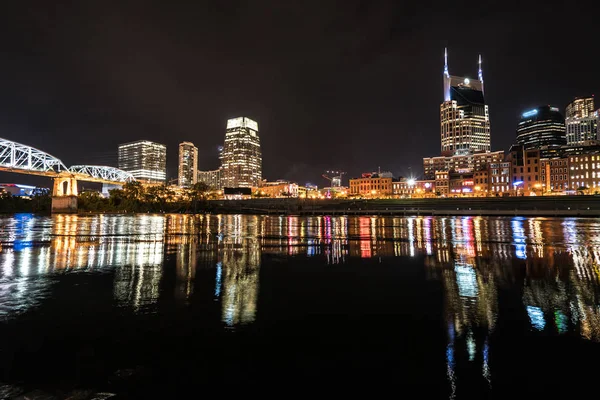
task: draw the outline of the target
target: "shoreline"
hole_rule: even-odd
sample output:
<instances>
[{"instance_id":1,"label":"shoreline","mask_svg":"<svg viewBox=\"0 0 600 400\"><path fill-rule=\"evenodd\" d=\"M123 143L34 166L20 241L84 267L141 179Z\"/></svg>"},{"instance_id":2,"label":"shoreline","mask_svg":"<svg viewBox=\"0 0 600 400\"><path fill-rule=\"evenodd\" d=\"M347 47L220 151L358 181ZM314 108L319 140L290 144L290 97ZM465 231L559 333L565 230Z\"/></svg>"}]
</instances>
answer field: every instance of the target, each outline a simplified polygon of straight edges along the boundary
<instances>
[{"instance_id":1,"label":"shoreline","mask_svg":"<svg viewBox=\"0 0 600 400\"><path fill-rule=\"evenodd\" d=\"M74 213L65 213L61 215L82 215L103 214L107 215L168 214L238 214L303 216L322 215L339 216L343 215L396 216L503 216L512 217L516 216L531 217L600 217L600 196L557 196L490 198L461 198L399 199L347 200L321 199L317 200L292 198L288 199L278 199L266 198L243 200L209 200L206 208L197 212L150 212L96 211L79 210ZM30 214L46 216L52 215L48 213L14 212L3 215Z\"/></svg>"}]
</instances>

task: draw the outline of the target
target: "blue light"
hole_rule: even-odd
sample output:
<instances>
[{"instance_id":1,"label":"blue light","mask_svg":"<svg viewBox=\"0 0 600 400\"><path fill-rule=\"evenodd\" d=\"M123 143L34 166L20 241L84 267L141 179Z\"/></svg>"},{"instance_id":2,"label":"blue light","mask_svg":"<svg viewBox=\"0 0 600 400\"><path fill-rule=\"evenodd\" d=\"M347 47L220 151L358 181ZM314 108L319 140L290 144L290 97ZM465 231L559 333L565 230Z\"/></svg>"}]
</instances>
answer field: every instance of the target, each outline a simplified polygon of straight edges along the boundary
<instances>
[{"instance_id":1,"label":"blue light","mask_svg":"<svg viewBox=\"0 0 600 400\"><path fill-rule=\"evenodd\" d=\"M521 185L525 182L521 181L514 181L513 184L515 186Z\"/></svg>"},{"instance_id":2,"label":"blue light","mask_svg":"<svg viewBox=\"0 0 600 400\"><path fill-rule=\"evenodd\" d=\"M526 112L521 115L524 117L529 117L537 114L538 113L537 109L533 109L535 110L531 110Z\"/></svg>"},{"instance_id":3,"label":"blue light","mask_svg":"<svg viewBox=\"0 0 600 400\"><path fill-rule=\"evenodd\" d=\"M546 324L544 317L543 311L539 307L527 306L527 312L529 316L532 326L539 331L543 331L544 328Z\"/></svg>"}]
</instances>

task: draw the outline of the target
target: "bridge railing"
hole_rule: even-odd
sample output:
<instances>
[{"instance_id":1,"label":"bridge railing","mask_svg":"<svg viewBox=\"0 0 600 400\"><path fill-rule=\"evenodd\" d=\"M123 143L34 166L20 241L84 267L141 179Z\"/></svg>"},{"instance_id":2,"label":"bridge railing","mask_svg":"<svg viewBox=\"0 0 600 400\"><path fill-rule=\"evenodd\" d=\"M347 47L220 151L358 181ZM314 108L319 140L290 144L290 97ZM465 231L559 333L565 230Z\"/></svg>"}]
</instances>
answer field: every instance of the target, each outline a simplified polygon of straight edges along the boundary
<instances>
[{"instance_id":1,"label":"bridge railing","mask_svg":"<svg viewBox=\"0 0 600 400\"><path fill-rule=\"evenodd\" d=\"M106 181L111 181L117 183L123 183L135 181L135 177L130 173L114 167L91 165L74 165L68 169L71 173L87 175L95 179Z\"/></svg>"},{"instance_id":2,"label":"bridge railing","mask_svg":"<svg viewBox=\"0 0 600 400\"><path fill-rule=\"evenodd\" d=\"M48 172L59 172L68 170L61 160L49 154L35 148L12 141L6 139L0 138L0 168L25 171L29 171L41 173Z\"/></svg>"}]
</instances>

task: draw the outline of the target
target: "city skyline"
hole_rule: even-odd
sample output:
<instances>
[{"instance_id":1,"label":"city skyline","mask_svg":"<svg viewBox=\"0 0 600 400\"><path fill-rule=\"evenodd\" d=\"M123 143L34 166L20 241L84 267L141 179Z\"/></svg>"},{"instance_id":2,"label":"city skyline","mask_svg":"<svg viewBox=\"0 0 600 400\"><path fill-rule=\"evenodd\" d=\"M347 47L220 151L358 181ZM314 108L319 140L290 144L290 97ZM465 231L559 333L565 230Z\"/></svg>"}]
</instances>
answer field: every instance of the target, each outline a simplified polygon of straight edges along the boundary
<instances>
[{"instance_id":1,"label":"city skyline","mask_svg":"<svg viewBox=\"0 0 600 400\"><path fill-rule=\"evenodd\" d=\"M390 2L366 6L351 3L312 10L309 6L265 2L254 6L212 10L196 4L173 10L172 21L163 21L163 6L149 4L143 17L124 4L117 11L82 4L55 14L52 24L40 16L52 10L43 7L35 12L19 4L11 4L5 16L11 16L2 29L16 42L7 48L9 62L0 67L5 76L11 76L0 98L6 108L0 123L4 137L63 155L68 164L103 164L119 143L146 138L167 145L168 177L177 177L177 143L188 140L199 145L199 170L212 170L218 167L218 146L222 144L222 123L228 119L244 114L260 123L265 177L327 185L320 177L323 170L344 169L351 176L380 167L397 175L420 172L422 156L439 154L440 69L444 47L451 49L451 72L477 79L477 54L483 54L487 103L491 106L492 150L510 148L521 113L543 104L554 104L562 111L576 97L592 95L600 86L593 52L590 61L574 66L567 54L589 50L590 43L569 41L568 33L576 30L584 36L591 29L592 13L577 12L574 7L563 7L564 25L550 24L552 10L521 4L519 15L507 15L503 7L469 5L470 16L482 30L476 38L467 33L471 24L453 24L462 13L457 6L454 16L434 16L418 6L408 19L401 7ZM295 14L284 26L258 23ZM344 35L332 33L345 26L354 27ZM302 29L304 18L315 28L309 32ZM365 139L386 140L385 147ZM249 23L262 26L259 30L246 29ZM130 29L129 18L136 22L137 30ZM237 20L233 26L222 21Z\"/></svg>"}]
</instances>

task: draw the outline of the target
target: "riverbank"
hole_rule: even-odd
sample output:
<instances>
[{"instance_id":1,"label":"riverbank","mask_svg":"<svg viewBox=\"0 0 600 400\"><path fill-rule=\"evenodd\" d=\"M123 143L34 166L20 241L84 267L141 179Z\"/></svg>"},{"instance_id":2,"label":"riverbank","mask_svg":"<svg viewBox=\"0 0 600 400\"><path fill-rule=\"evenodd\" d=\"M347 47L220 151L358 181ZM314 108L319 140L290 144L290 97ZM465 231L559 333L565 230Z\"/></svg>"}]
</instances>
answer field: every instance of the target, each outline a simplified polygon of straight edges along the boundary
<instances>
[{"instance_id":1,"label":"riverbank","mask_svg":"<svg viewBox=\"0 0 600 400\"><path fill-rule=\"evenodd\" d=\"M347 200L266 199L236 200L228 201L216 200L208 202L208 210L213 213L228 214L232 213L249 214L319 215L414 215L455 216L469 215L492 216L575 216L596 217L600 216L600 196L545 196L540 197L468 198L416 199Z\"/></svg>"}]
</instances>

